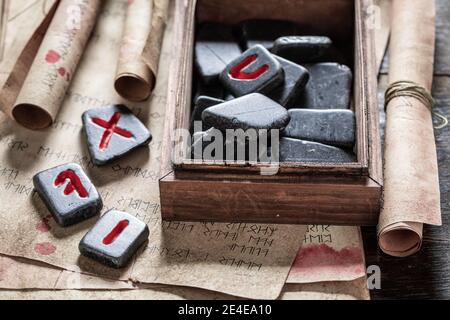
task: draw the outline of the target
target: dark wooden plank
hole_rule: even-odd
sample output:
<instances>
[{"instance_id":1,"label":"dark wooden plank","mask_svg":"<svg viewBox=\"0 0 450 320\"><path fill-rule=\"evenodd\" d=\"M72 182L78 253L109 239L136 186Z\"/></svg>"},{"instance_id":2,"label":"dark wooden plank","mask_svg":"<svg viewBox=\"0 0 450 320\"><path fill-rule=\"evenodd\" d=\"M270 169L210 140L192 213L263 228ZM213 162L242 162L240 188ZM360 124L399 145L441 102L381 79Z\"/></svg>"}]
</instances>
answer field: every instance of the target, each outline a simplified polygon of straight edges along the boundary
<instances>
[{"instance_id":1,"label":"dark wooden plank","mask_svg":"<svg viewBox=\"0 0 450 320\"><path fill-rule=\"evenodd\" d=\"M352 179L340 178L341 182L336 184L336 178L323 177L319 183L316 179L300 180L288 179L284 182L272 181L260 181L236 179L225 180L201 179L178 179L172 174L160 180L161 200L161 212L164 220L185 221L234 222L267 223L290 224L321 224L340 225L344 224L359 225L375 225L378 220L378 215L380 208L381 186L369 178L356 178Z\"/></svg>"},{"instance_id":2,"label":"dark wooden plank","mask_svg":"<svg viewBox=\"0 0 450 320\"><path fill-rule=\"evenodd\" d=\"M450 75L450 5L450 0L436 0L437 11L436 22L436 43L435 66L435 75ZM388 55L384 59L381 70L382 74L387 74L389 69L389 60Z\"/></svg>"},{"instance_id":3,"label":"dark wooden plank","mask_svg":"<svg viewBox=\"0 0 450 320\"><path fill-rule=\"evenodd\" d=\"M368 227L363 230L367 264L380 266L382 273L382 290L371 291L372 299L392 299L423 298L450 299L450 187L450 126L443 129L435 131L440 172L440 180L443 223L442 227L425 226L423 249L412 257L401 259L390 257L382 253L377 247L376 230ZM437 76L434 83L433 94L436 100L436 111L450 118L450 76ZM388 82L387 76L381 76L379 89L380 109L383 103L383 94ZM384 112L381 117L384 119Z\"/></svg>"}]
</instances>

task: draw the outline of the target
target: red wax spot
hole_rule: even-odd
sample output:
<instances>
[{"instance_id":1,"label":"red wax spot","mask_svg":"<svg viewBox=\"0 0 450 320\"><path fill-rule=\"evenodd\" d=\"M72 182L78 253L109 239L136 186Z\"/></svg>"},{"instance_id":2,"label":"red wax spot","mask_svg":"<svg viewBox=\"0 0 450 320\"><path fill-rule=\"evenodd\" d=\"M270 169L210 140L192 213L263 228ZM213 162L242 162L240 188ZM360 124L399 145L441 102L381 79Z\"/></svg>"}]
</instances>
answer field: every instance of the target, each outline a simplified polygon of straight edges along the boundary
<instances>
[{"instance_id":1,"label":"red wax spot","mask_svg":"<svg viewBox=\"0 0 450 320\"><path fill-rule=\"evenodd\" d=\"M133 134L129 131L125 129L118 127L118 123L121 117L121 112L116 112L108 122L100 118L92 118L92 122L97 125L101 127L106 129L104 133L100 142L99 149L104 150L108 148L110 142L113 135L116 134L126 138L132 138Z\"/></svg>"},{"instance_id":2,"label":"red wax spot","mask_svg":"<svg viewBox=\"0 0 450 320\"><path fill-rule=\"evenodd\" d=\"M44 233L50 232L51 228L47 221L43 221L36 225L37 232L38 231Z\"/></svg>"},{"instance_id":3,"label":"red wax spot","mask_svg":"<svg viewBox=\"0 0 450 320\"><path fill-rule=\"evenodd\" d=\"M61 56L57 52L53 50L49 50L47 54L45 59L47 63L54 64L60 60Z\"/></svg>"},{"instance_id":4,"label":"red wax spot","mask_svg":"<svg viewBox=\"0 0 450 320\"><path fill-rule=\"evenodd\" d=\"M129 225L129 221L127 220L123 220L119 222L114 228L103 240L103 244L108 245L112 244L128 226Z\"/></svg>"},{"instance_id":5,"label":"red wax spot","mask_svg":"<svg viewBox=\"0 0 450 320\"><path fill-rule=\"evenodd\" d=\"M45 233L49 232L51 230L50 221L52 217L53 216L49 215L42 219L42 221L36 225L36 230L40 232Z\"/></svg>"},{"instance_id":6,"label":"red wax spot","mask_svg":"<svg viewBox=\"0 0 450 320\"><path fill-rule=\"evenodd\" d=\"M66 75L66 69L62 67L58 69L58 73L63 77Z\"/></svg>"},{"instance_id":7,"label":"red wax spot","mask_svg":"<svg viewBox=\"0 0 450 320\"><path fill-rule=\"evenodd\" d=\"M230 74L231 77L238 80L253 80L257 79L264 74L269 70L269 65L266 65L268 64L262 66L256 70L250 73L248 73L244 71L243 70L256 61L258 57L257 55L253 55L248 57L231 69Z\"/></svg>"},{"instance_id":8,"label":"red wax spot","mask_svg":"<svg viewBox=\"0 0 450 320\"><path fill-rule=\"evenodd\" d=\"M81 198L87 198L89 194L88 193L86 189L83 185L80 178L79 177L74 171L70 170L66 170L66 171L60 173L56 179L55 182L55 186L58 187L62 185L67 181L65 180L69 180L69 182L66 187L64 191L65 196L69 195L75 191L76 191Z\"/></svg>"},{"instance_id":9,"label":"red wax spot","mask_svg":"<svg viewBox=\"0 0 450 320\"><path fill-rule=\"evenodd\" d=\"M35 245L34 249L36 253L46 256L53 254L56 250L56 248L53 244L46 242L44 243L39 243Z\"/></svg>"}]
</instances>

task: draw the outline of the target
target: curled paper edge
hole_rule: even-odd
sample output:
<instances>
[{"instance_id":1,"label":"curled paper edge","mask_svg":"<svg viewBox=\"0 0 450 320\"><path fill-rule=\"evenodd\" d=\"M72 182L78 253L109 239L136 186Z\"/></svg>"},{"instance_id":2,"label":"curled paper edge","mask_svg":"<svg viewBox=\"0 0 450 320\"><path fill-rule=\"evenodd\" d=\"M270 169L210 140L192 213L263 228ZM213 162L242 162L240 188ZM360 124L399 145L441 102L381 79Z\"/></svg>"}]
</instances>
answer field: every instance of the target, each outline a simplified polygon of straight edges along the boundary
<instances>
[{"instance_id":1,"label":"curled paper edge","mask_svg":"<svg viewBox=\"0 0 450 320\"><path fill-rule=\"evenodd\" d=\"M29 72L49 27L55 14L61 0L57 0L53 5L47 14L32 35L29 41L25 45L17 59L6 81L0 91L0 108L11 118L15 120L13 113L14 105L21 90L22 90L23 84Z\"/></svg>"},{"instance_id":2,"label":"curled paper edge","mask_svg":"<svg viewBox=\"0 0 450 320\"><path fill-rule=\"evenodd\" d=\"M141 57L142 50L144 49L146 39L151 31L151 27L153 23L153 0L136 0L138 1L129 2L127 6L125 23L123 29L119 59L117 65L116 77L114 83L114 87L117 93L127 100L138 102L144 101L148 99L154 86L155 78L151 71Z\"/></svg>"},{"instance_id":3,"label":"curled paper edge","mask_svg":"<svg viewBox=\"0 0 450 320\"><path fill-rule=\"evenodd\" d=\"M50 127L57 117L64 98L88 41L102 4L100 0L87 1L69 0L57 0L54 4L22 51L2 89L0 103L7 114L20 125L31 130L41 130Z\"/></svg>"},{"instance_id":4,"label":"curled paper edge","mask_svg":"<svg viewBox=\"0 0 450 320\"><path fill-rule=\"evenodd\" d=\"M420 250L422 245L423 231L423 223L405 222L398 222L385 227L380 231L378 240L380 249L387 254L396 257L406 257L412 255Z\"/></svg>"},{"instance_id":5,"label":"curled paper edge","mask_svg":"<svg viewBox=\"0 0 450 320\"><path fill-rule=\"evenodd\" d=\"M150 30L139 58L133 63L128 63L125 65L118 65L118 73L115 79L114 85L117 93L126 99L135 102L141 102L147 100L151 95L156 85L156 76L158 72L158 66L164 33L167 22L169 7L169 0L153 0L153 6Z\"/></svg>"}]
</instances>

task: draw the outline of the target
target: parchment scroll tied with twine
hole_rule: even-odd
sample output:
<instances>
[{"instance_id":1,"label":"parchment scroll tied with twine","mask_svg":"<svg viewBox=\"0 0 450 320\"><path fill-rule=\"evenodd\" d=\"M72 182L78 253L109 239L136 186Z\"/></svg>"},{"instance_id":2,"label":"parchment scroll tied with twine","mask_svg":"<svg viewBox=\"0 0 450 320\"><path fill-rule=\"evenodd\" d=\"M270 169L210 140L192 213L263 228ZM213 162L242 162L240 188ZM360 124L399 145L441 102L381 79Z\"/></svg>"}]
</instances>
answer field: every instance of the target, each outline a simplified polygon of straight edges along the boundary
<instances>
[{"instance_id":1,"label":"parchment scroll tied with twine","mask_svg":"<svg viewBox=\"0 0 450 320\"><path fill-rule=\"evenodd\" d=\"M442 129L448 125L448 118L438 113L433 110L435 101L431 94L428 90L421 86L416 83L409 81L397 81L399 82L392 83L386 91L385 96L385 110L391 100L397 97L411 97L417 99L423 103L427 107L428 107L435 117L441 122L433 128L438 129Z\"/></svg>"},{"instance_id":2,"label":"parchment scroll tied with twine","mask_svg":"<svg viewBox=\"0 0 450 320\"><path fill-rule=\"evenodd\" d=\"M432 117L433 100L430 94L433 76L435 41L435 0L392 0L392 31L390 49L390 81L391 85L386 93L386 128L383 205L378 228L379 246L386 253L393 256L404 257L414 254L421 249L423 234L423 224L441 225L440 193L436 149Z\"/></svg>"}]
</instances>

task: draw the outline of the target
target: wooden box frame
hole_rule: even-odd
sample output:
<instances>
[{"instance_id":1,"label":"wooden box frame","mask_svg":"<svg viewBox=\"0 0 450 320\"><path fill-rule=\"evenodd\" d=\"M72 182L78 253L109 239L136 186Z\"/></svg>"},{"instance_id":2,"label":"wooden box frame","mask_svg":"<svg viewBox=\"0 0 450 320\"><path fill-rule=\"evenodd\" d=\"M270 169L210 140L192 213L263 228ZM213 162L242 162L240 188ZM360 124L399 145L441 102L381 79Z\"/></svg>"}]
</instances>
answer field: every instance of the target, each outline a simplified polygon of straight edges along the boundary
<instances>
[{"instance_id":1,"label":"wooden box frame","mask_svg":"<svg viewBox=\"0 0 450 320\"><path fill-rule=\"evenodd\" d=\"M197 0L176 1L174 40L176 44L170 75L160 185L162 217L166 220L273 223L355 225L374 225L378 222L382 185L382 168L377 97L373 30L366 22L366 15L373 4L371 0ZM182 154L181 145L173 142L174 133L177 128L189 128L190 121L193 60L193 48L196 22L209 20L233 24L249 18L267 18L292 20L305 26L305 32L330 36L339 45L348 50L352 50L354 81L354 95L353 102L357 125L357 141L355 149L358 162L345 164L315 163L280 163L279 173L274 176L263 176L259 175L264 164L197 163L185 158L175 164L171 160L173 154ZM352 45L347 44L350 38Z\"/></svg>"}]
</instances>

